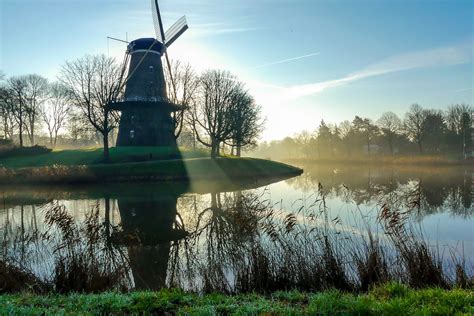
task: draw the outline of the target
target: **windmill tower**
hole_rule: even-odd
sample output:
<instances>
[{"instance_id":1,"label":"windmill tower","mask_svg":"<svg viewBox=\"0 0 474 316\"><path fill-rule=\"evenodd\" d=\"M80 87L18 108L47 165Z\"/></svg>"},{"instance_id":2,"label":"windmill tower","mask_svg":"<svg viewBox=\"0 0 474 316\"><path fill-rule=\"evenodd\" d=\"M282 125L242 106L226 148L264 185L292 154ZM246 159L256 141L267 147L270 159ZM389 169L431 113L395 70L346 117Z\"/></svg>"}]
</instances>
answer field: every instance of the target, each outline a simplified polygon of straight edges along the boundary
<instances>
[{"instance_id":1,"label":"windmill tower","mask_svg":"<svg viewBox=\"0 0 474 316\"><path fill-rule=\"evenodd\" d=\"M178 37L186 31L188 27L185 16L181 18L170 27L168 31L164 32L162 21L157 0L151 0L153 20L155 29L155 38L139 38L128 43L123 67L128 67L128 72L125 82L125 91L122 99L111 104L111 109L122 111L121 115L116 146L176 146L173 122L171 116L171 112L183 110L182 106L168 102L167 92L161 56L165 55L168 69L171 75L171 68L168 56L167 49Z\"/></svg>"}]
</instances>

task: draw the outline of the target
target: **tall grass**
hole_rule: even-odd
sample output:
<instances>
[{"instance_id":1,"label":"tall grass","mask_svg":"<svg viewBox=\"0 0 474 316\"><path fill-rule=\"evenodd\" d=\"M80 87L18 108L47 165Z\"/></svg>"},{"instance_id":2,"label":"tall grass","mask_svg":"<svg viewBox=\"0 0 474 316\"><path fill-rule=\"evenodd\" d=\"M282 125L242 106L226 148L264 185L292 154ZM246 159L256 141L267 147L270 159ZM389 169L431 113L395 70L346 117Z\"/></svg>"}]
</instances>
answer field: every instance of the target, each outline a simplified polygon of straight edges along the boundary
<instances>
[{"instance_id":1,"label":"tall grass","mask_svg":"<svg viewBox=\"0 0 474 316\"><path fill-rule=\"evenodd\" d=\"M283 208L281 202L272 204L268 191L256 192L213 193L209 196L184 196L178 205L187 211L177 217L173 225L188 232L179 240L162 241L157 245L125 244L111 236L128 234L122 227L111 225L110 210L101 215L97 206L90 210L83 222L79 222L68 213L64 205L51 202L44 210L47 230L29 241L33 244L46 243L54 259L51 275L42 281L58 292L100 292L108 289L127 290L134 288L132 276L150 282L157 278L135 270L131 262L139 260L142 255L153 256L146 261L159 266L166 265L165 286L207 293L265 293L294 290L313 292L334 289L346 292L365 292L387 282L401 283L414 288L437 287L448 289L457 287L473 288L472 269L467 268L461 254L452 250L451 261L441 255L439 248L435 247L411 226L410 218L419 203L416 196L395 201L388 199L380 200L377 217L380 231L375 231L364 223L364 215L355 211L354 216L360 219L361 224L354 228L333 215L326 202L328 192L319 184L315 196L293 204L293 211ZM12 251L11 243L4 243L5 263L29 262L42 259L38 253L20 256L21 251ZM35 275L34 267L19 266L30 275ZM170 250L165 257L161 251L148 251L155 247ZM158 285L149 284L152 289Z\"/></svg>"}]
</instances>

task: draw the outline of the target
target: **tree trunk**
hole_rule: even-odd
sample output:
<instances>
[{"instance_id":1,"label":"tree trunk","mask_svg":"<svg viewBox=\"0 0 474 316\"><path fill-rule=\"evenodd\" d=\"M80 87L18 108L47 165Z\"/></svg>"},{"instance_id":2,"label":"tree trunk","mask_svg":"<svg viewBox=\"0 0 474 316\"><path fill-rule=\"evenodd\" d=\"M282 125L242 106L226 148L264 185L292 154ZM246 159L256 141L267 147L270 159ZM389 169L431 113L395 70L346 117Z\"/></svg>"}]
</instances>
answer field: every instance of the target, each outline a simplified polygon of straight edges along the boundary
<instances>
[{"instance_id":1,"label":"tree trunk","mask_svg":"<svg viewBox=\"0 0 474 316\"><path fill-rule=\"evenodd\" d=\"M423 152L422 147L422 142L420 141L418 142L419 152L422 153Z\"/></svg>"},{"instance_id":2,"label":"tree trunk","mask_svg":"<svg viewBox=\"0 0 474 316\"><path fill-rule=\"evenodd\" d=\"M241 157L241 146L242 145L238 144L236 146L236 155L237 157Z\"/></svg>"},{"instance_id":3,"label":"tree trunk","mask_svg":"<svg viewBox=\"0 0 474 316\"><path fill-rule=\"evenodd\" d=\"M4 126L4 138L7 139L8 139L8 119L5 115L3 126Z\"/></svg>"},{"instance_id":4,"label":"tree trunk","mask_svg":"<svg viewBox=\"0 0 474 316\"><path fill-rule=\"evenodd\" d=\"M23 130L22 122L20 119L19 128L19 139L20 147L23 147L23 134L22 136Z\"/></svg>"},{"instance_id":5,"label":"tree trunk","mask_svg":"<svg viewBox=\"0 0 474 316\"><path fill-rule=\"evenodd\" d=\"M215 144L212 144L211 147L211 158L214 159L217 157L217 151L218 151Z\"/></svg>"},{"instance_id":6,"label":"tree trunk","mask_svg":"<svg viewBox=\"0 0 474 316\"><path fill-rule=\"evenodd\" d=\"M219 142L217 141L215 137L211 136L211 158L214 159L219 156Z\"/></svg>"},{"instance_id":7,"label":"tree trunk","mask_svg":"<svg viewBox=\"0 0 474 316\"><path fill-rule=\"evenodd\" d=\"M29 135L30 145L33 146L34 146L34 135L32 130L31 135Z\"/></svg>"},{"instance_id":8,"label":"tree trunk","mask_svg":"<svg viewBox=\"0 0 474 316\"><path fill-rule=\"evenodd\" d=\"M108 133L104 133L103 136L103 142L104 156L104 160L105 162L109 162L109 148Z\"/></svg>"}]
</instances>

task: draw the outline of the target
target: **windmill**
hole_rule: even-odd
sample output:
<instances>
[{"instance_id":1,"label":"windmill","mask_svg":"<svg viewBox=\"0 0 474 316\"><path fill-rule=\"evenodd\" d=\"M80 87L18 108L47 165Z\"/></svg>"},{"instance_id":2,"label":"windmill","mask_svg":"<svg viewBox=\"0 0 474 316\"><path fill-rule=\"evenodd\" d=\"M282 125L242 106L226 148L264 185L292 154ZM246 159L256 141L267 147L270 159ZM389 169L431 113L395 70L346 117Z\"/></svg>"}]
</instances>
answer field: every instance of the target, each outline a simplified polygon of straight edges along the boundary
<instances>
[{"instance_id":1,"label":"windmill","mask_svg":"<svg viewBox=\"0 0 474 316\"><path fill-rule=\"evenodd\" d=\"M127 72L124 82L125 91L122 99L111 104L111 108L122 112L116 146L176 146L173 122L171 116L172 112L183 110L182 106L169 102L167 95L164 73L161 59L164 54L175 96L176 91L167 50L188 28L185 15L176 22L165 32L164 29L158 4L158 0L151 0L155 34L155 38L140 38L127 43L127 49L125 55L123 73Z\"/></svg>"}]
</instances>

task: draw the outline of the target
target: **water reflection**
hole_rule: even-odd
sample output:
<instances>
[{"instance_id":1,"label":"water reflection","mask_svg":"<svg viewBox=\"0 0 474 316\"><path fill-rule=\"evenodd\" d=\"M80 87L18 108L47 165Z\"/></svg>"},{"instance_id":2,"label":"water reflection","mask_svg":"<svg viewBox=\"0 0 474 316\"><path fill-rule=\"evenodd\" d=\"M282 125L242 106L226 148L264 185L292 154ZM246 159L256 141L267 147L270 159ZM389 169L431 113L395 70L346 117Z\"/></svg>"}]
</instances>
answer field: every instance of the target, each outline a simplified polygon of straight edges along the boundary
<instances>
[{"instance_id":1,"label":"water reflection","mask_svg":"<svg viewBox=\"0 0 474 316\"><path fill-rule=\"evenodd\" d=\"M306 170L302 176L287 180L291 185L298 190L305 192L312 191L321 182L329 193L331 197L346 198L349 191L349 198L358 204L364 204L380 200L380 197L394 194L406 200L412 200L416 199L419 201L418 210L420 216L446 211L454 215L471 216L473 209L473 170L462 168L444 167L434 168L412 167L378 167L305 164L299 166Z\"/></svg>"},{"instance_id":2,"label":"water reflection","mask_svg":"<svg viewBox=\"0 0 474 316\"><path fill-rule=\"evenodd\" d=\"M359 206L368 203L379 209L382 201L389 202L387 212L406 214L406 205L410 202L410 212L415 212L420 221L425 215L446 211L453 215L460 215L472 225L472 191L468 188L472 180L472 173L456 171L452 173L433 172L414 175L402 170L392 170L388 173L372 170L315 167L308 168L304 175L264 188L270 181L255 183L212 183L190 186L186 184L123 184L104 187L38 188L4 188L1 228L2 255L0 261L17 269L31 278L25 285L33 282L62 291L102 291L108 289L158 289L164 287L178 287L190 290L231 292L264 291L292 288L310 290L334 287L342 289L364 289L374 282L401 278L400 273L410 266L399 251L397 242L384 235L383 226L378 220L370 219ZM362 224L357 227L349 225L341 214L331 209L331 199L355 206L351 216L359 216ZM433 273L441 273L433 285L448 286L447 277L463 262L442 259L444 267L439 269L433 262ZM403 250L415 258L418 250L423 251L423 261L431 260L431 249L421 241L405 245ZM295 191L291 193L286 189L280 196L277 189L279 185L291 186ZM315 191L310 201L295 195ZM460 248L472 246L472 238L460 241ZM291 202L292 208L284 207L283 199ZM430 280L415 280L420 284L429 284ZM468 266L472 255L465 251ZM372 268L371 262L384 263ZM456 253L451 243L448 250ZM405 276L408 283L414 276ZM416 276L420 272L415 270L410 272Z\"/></svg>"},{"instance_id":3,"label":"water reflection","mask_svg":"<svg viewBox=\"0 0 474 316\"><path fill-rule=\"evenodd\" d=\"M187 234L179 217L176 206L179 193L174 193L156 191L156 193L150 193L146 196L117 198L121 221L121 231L114 236L117 243L127 245L130 266L137 289L157 289L162 288L165 284L171 245L171 242L184 238Z\"/></svg>"}]
</instances>

